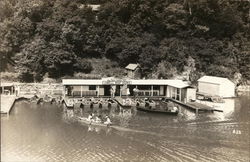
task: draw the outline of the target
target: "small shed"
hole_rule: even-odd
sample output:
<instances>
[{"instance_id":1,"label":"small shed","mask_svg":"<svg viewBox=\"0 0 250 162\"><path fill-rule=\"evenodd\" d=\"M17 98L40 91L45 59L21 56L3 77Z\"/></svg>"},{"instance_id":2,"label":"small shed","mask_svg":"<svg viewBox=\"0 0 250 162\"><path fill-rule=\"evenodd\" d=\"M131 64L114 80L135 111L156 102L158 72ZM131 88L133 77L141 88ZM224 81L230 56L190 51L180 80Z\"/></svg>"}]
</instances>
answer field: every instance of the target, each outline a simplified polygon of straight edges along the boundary
<instances>
[{"instance_id":1,"label":"small shed","mask_svg":"<svg viewBox=\"0 0 250 162\"><path fill-rule=\"evenodd\" d=\"M140 66L139 64L130 64L125 67L127 73L127 77L133 79L139 79L141 77Z\"/></svg>"},{"instance_id":2,"label":"small shed","mask_svg":"<svg viewBox=\"0 0 250 162\"><path fill-rule=\"evenodd\" d=\"M219 96L224 98L231 97L235 97L235 84L227 78L218 77L212 76L202 76L198 81L198 94L201 94L215 96Z\"/></svg>"}]
</instances>

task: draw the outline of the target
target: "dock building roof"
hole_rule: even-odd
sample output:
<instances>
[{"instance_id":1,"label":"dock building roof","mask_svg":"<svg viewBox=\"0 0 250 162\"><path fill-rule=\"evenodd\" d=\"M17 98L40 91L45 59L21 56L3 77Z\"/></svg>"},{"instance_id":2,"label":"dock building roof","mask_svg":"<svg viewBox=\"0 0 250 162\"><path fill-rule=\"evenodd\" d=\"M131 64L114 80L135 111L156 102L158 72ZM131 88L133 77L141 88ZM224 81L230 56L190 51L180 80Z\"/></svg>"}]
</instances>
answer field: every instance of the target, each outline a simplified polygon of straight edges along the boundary
<instances>
[{"instance_id":1,"label":"dock building roof","mask_svg":"<svg viewBox=\"0 0 250 162\"><path fill-rule=\"evenodd\" d=\"M135 70L138 66L139 68L139 64L130 64L126 66L125 69L131 70Z\"/></svg>"},{"instance_id":2,"label":"dock building roof","mask_svg":"<svg viewBox=\"0 0 250 162\"><path fill-rule=\"evenodd\" d=\"M200 82L212 83L217 84L224 84L228 82L234 83L227 78L220 77L210 76L204 76L202 77L197 81Z\"/></svg>"}]
</instances>

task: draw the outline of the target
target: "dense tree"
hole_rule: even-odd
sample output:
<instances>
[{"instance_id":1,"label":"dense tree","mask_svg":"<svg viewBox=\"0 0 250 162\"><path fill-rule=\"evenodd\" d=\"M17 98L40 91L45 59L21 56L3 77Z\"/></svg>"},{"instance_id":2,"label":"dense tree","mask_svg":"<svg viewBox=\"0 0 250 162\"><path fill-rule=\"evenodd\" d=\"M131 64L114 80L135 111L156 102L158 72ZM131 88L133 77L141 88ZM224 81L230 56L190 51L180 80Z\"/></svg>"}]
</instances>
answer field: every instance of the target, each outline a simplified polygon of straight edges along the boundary
<instances>
[{"instance_id":1,"label":"dense tree","mask_svg":"<svg viewBox=\"0 0 250 162\"><path fill-rule=\"evenodd\" d=\"M49 77L56 78L66 75L72 75L76 72L90 73L92 69L91 64L85 58L100 58L105 57L116 63L122 68L131 63L140 63L144 77L170 78L175 75L190 72L190 79L195 78L201 74L232 77L239 73L244 79L250 79L250 48L250 18L249 14L250 6L248 1L208 0L178 0L174 1L158 0L80 0L73 1L66 0L1 0L0 5L0 49L1 71L5 71L8 63L15 64L16 68L20 73L20 79L24 81L40 81L47 73ZM93 11L89 4L101 4L99 11ZM190 59L193 64L190 71Z\"/></svg>"}]
</instances>

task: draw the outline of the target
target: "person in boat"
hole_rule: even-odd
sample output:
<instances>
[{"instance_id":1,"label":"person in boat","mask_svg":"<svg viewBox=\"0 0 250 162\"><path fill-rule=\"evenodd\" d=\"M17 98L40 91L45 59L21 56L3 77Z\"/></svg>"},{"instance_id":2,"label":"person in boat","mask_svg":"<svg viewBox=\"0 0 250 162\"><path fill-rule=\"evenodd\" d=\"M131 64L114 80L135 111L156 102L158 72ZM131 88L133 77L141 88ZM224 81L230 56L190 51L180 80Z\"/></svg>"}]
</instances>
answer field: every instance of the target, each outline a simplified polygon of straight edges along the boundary
<instances>
[{"instance_id":1,"label":"person in boat","mask_svg":"<svg viewBox=\"0 0 250 162\"><path fill-rule=\"evenodd\" d=\"M113 124L112 123L108 115L106 115L105 119L107 120L103 123L107 125Z\"/></svg>"},{"instance_id":2,"label":"person in boat","mask_svg":"<svg viewBox=\"0 0 250 162\"><path fill-rule=\"evenodd\" d=\"M93 121L94 114L92 113L90 113L87 119L89 121Z\"/></svg>"},{"instance_id":3,"label":"person in boat","mask_svg":"<svg viewBox=\"0 0 250 162\"><path fill-rule=\"evenodd\" d=\"M95 121L97 123L101 123L102 121L101 120L101 116L99 115L100 116L96 116Z\"/></svg>"},{"instance_id":4,"label":"person in boat","mask_svg":"<svg viewBox=\"0 0 250 162\"><path fill-rule=\"evenodd\" d=\"M175 105L173 108L172 106L171 112L177 112L178 110L178 109Z\"/></svg>"}]
</instances>

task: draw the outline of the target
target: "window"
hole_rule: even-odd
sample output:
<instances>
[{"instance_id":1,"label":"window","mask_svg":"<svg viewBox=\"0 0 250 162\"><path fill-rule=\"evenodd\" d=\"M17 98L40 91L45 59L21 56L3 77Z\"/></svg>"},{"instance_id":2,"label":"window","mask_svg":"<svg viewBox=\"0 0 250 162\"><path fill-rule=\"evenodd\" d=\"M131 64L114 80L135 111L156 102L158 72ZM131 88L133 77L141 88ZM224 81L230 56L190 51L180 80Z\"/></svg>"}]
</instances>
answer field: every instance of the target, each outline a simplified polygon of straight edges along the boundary
<instances>
[{"instance_id":1,"label":"window","mask_svg":"<svg viewBox=\"0 0 250 162\"><path fill-rule=\"evenodd\" d=\"M89 88L89 90L96 90L96 86L94 85L90 85Z\"/></svg>"}]
</instances>

